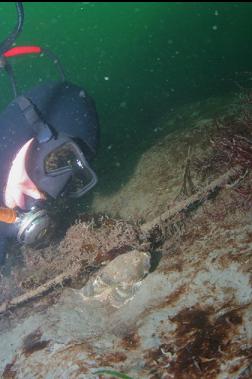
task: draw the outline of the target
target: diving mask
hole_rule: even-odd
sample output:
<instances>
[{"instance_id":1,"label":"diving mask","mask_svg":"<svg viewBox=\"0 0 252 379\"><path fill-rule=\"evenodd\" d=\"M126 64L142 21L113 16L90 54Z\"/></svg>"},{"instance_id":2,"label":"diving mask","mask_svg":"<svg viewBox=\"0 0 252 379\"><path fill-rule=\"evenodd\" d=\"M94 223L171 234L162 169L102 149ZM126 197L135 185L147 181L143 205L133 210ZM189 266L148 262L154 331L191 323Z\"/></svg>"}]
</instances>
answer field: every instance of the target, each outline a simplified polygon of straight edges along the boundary
<instances>
[{"instance_id":1,"label":"diving mask","mask_svg":"<svg viewBox=\"0 0 252 379\"><path fill-rule=\"evenodd\" d=\"M44 144L40 144L34 141L30 151L30 158L28 163L27 161L27 170L32 180L40 190L55 199L60 195L64 195L68 197L75 198L80 197L90 190L97 182L97 176L91 168L82 151L76 143L69 136L59 135L57 139L52 139Z\"/></svg>"}]
</instances>

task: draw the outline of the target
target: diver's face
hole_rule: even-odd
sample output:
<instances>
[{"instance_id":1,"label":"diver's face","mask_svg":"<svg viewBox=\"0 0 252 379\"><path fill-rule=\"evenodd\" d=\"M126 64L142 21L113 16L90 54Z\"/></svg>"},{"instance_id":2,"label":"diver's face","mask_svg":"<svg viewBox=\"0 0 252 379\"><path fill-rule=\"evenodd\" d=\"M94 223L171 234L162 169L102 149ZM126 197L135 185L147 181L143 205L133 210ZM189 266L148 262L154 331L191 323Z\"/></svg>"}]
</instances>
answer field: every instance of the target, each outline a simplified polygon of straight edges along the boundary
<instances>
[{"instance_id":1,"label":"diver's face","mask_svg":"<svg viewBox=\"0 0 252 379\"><path fill-rule=\"evenodd\" d=\"M27 209L26 198L30 198L34 200L44 200L45 198L44 193L40 192L37 186L32 180L28 174L26 168L26 163L29 158L29 151L31 146L33 142L33 139L28 140L18 152L12 164L8 177L4 195L4 199L5 205L9 208L19 208L25 210Z\"/></svg>"}]
</instances>

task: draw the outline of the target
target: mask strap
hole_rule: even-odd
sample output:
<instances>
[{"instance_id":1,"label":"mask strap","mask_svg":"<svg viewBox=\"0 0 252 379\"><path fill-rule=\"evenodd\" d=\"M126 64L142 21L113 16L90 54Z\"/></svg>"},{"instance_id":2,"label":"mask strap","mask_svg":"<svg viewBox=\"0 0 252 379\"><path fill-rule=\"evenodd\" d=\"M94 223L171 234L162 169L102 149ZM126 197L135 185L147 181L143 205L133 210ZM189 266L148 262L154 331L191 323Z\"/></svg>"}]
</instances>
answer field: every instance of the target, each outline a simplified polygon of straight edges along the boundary
<instances>
[{"instance_id":1,"label":"mask strap","mask_svg":"<svg viewBox=\"0 0 252 379\"><path fill-rule=\"evenodd\" d=\"M27 98L23 96L18 96L15 100L29 125L34 131L36 135L36 138L39 143L43 143L47 142L54 137L54 134L52 130L46 122L44 122L40 116L38 111L33 103Z\"/></svg>"}]
</instances>

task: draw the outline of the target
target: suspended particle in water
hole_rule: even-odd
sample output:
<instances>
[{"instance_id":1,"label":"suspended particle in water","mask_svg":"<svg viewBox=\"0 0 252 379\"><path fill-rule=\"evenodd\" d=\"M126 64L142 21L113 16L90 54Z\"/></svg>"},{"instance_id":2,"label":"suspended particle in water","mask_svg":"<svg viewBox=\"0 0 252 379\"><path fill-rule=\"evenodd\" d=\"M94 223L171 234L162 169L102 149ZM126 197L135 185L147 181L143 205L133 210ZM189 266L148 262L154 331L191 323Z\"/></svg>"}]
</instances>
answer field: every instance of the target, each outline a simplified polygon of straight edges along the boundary
<instances>
[{"instance_id":1,"label":"suspended particle in water","mask_svg":"<svg viewBox=\"0 0 252 379\"><path fill-rule=\"evenodd\" d=\"M218 30L218 26L217 25L213 25L212 28L215 32L216 31Z\"/></svg>"},{"instance_id":2,"label":"suspended particle in water","mask_svg":"<svg viewBox=\"0 0 252 379\"><path fill-rule=\"evenodd\" d=\"M123 108L123 109L127 108L127 102L126 101L122 101L119 105L119 108Z\"/></svg>"},{"instance_id":3,"label":"suspended particle in water","mask_svg":"<svg viewBox=\"0 0 252 379\"><path fill-rule=\"evenodd\" d=\"M79 97L85 98L86 96L84 89L83 91L82 89L79 93Z\"/></svg>"},{"instance_id":4,"label":"suspended particle in water","mask_svg":"<svg viewBox=\"0 0 252 379\"><path fill-rule=\"evenodd\" d=\"M110 79L109 76L105 76L104 79L106 81L108 81Z\"/></svg>"},{"instance_id":5,"label":"suspended particle in water","mask_svg":"<svg viewBox=\"0 0 252 379\"><path fill-rule=\"evenodd\" d=\"M214 16L219 16L219 11L217 10L214 11Z\"/></svg>"}]
</instances>

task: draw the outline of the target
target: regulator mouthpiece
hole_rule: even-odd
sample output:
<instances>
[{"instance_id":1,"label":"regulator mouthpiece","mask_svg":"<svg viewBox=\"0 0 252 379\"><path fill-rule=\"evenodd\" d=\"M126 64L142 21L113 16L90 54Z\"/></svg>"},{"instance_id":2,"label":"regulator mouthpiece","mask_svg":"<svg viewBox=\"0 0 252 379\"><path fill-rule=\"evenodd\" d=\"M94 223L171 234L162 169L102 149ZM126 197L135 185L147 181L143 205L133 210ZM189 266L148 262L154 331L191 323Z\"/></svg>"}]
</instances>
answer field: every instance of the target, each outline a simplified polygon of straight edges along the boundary
<instances>
[{"instance_id":1,"label":"regulator mouthpiece","mask_svg":"<svg viewBox=\"0 0 252 379\"><path fill-rule=\"evenodd\" d=\"M52 223L50 218L46 210L39 209L35 209L23 214L20 218L18 224L18 231L17 238L20 243L28 245L37 245L47 240L49 232L52 228Z\"/></svg>"}]
</instances>

